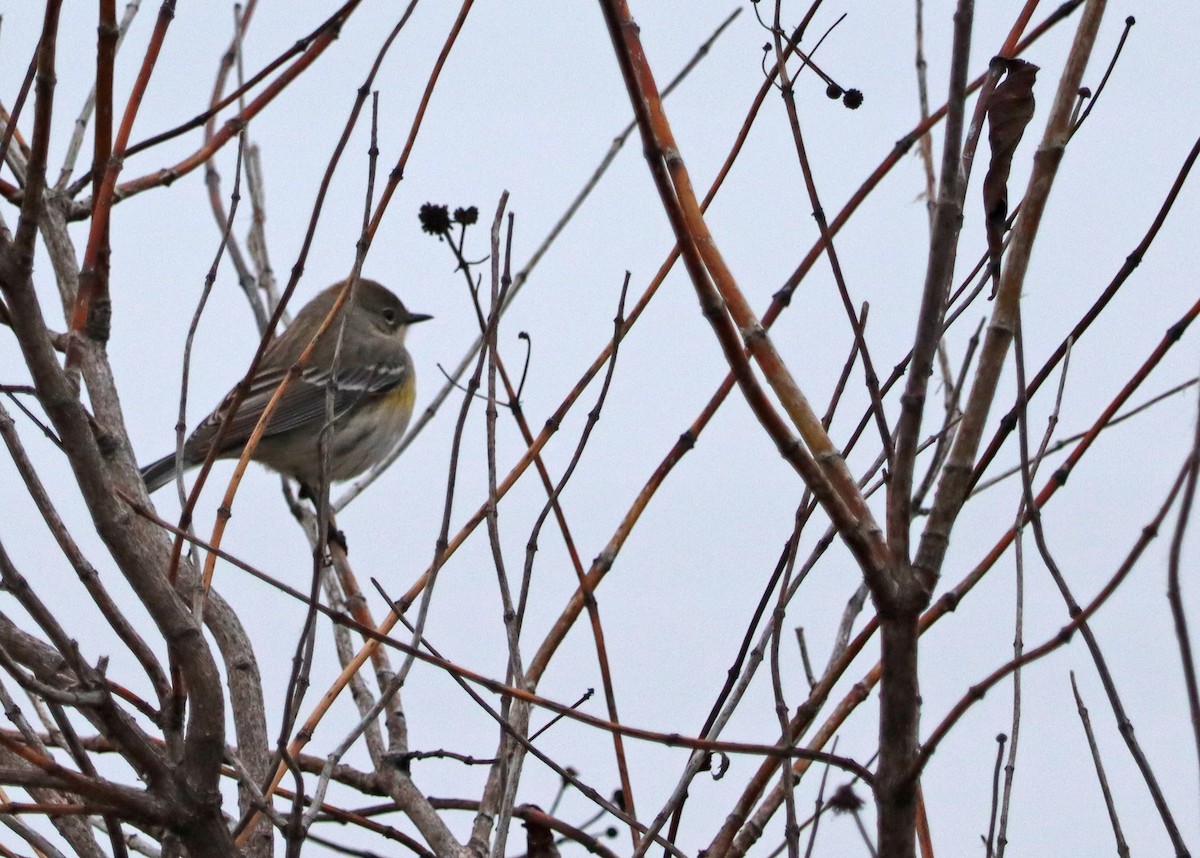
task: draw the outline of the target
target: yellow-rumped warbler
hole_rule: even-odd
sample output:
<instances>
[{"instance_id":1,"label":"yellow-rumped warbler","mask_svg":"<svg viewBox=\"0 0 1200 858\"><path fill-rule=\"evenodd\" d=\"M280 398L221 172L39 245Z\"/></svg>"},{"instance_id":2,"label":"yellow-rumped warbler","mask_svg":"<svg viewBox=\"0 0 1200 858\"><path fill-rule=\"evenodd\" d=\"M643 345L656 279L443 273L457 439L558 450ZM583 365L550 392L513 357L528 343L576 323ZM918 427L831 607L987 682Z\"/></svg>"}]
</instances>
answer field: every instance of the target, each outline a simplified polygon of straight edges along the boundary
<instances>
[{"instance_id":1,"label":"yellow-rumped warbler","mask_svg":"<svg viewBox=\"0 0 1200 858\"><path fill-rule=\"evenodd\" d=\"M408 326L432 318L408 311L397 297L377 282L361 279L340 314L317 343L308 367L288 385L251 458L315 489L323 473L319 443L327 424L327 392L332 385L333 412L332 431L327 433L329 481L350 479L384 459L402 439L413 409L416 387L412 360L403 343ZM238 458L271 397L331 309L343 284L339 282L320 293L303 307L283 333L271 343L217 453L218 458ZM233 392L189 436L181 451L184 470L203 463L232 401ZM177 459L173 453L141 469L148 491L155 491L173 478ZM333 362L343 321L344 327L336 367Z\"/></svg>"}]
</instances>

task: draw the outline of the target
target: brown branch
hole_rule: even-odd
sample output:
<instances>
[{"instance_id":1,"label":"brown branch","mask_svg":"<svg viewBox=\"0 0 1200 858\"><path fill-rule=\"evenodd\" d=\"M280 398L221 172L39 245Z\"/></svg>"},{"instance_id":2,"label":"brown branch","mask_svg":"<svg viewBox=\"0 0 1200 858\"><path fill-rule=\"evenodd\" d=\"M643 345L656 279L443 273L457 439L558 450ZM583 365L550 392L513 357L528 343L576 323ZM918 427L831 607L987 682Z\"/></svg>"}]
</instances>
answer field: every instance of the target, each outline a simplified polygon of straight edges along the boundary
<instances>
[{"instance_id":1,"label":"brown branch","mask_svg":"<svg viewBox=\"0 0 1200 858\"><path fill-rule=\"evenodd\" d=\"M482 345L481 335L466 352L441 388L422 412L410 425L403 441L389 456L352 484L334 504L336 510L342 510L397 460L432 419L474 359ZM584 185L523 266L513 277L513 285L508 291L504 308L506 310L545 254L597 185L624 145L628 136L637 126L631 122L623 131L616 135L610 148ZM677 86L708 52L715 41L742 9L736 8L698 49L689 61L663 90L664 97ZM664 272L659 275L629 312L625 329L632 325L649 299L653 295ZM611 342L594 362L585 378L590 381L607 360ZM714 189L720 185L730 165L729 159L714 182ZM526 445L533 445L533 435L522 429ZM520 402L510 404L516 418L520 413ZM677 257L674 251L665 267L669 270ZM547 473L542 479L549 485L549 477ZM705 205L713 194L711 189ZM542 461L539 456L534 463Z\"/></svg>"},{"instance_id":2,"label":"brown branch","mask_svg":"<svg viewBox=\"0 0 1200 858\"><path fill-rule=\"evenodd\" d=\"M1180 656L1196 753L1200 756L1200 686L1198 686L1195 660L1181 587L1181 565L1184 539L1194 502L1200 470L1200 416L1198 416L1188 459L1186 483L1171 541L1168 559L1168 579L1167 596Z\"/></svg>"},{"instance_id":3,"label":"brown branch","mask_svg":"<svg viewBox=\"0 0 1200 858\"><path fill-rule=\"evenodd\" d=\"M879 388L879 382L865 338L863 327L858 318L829 229L829 225L818 193L800 125L799 116L795 101L792 80L786 69L786 58L782 30L779 25L780 4L777 0L775 25L773 29L773 39L780 86L797 154L814 218L818 226L821 242L825 249L840 297L854 336L855 347L862 359L866 386L870 399L871 410L878 426L882 446L889 463L893 456L891 433L888 427ZM829 424L822 420L823 429Z\"/></svg>"},{"instance_id":4,"label":"brown branch","mask_svg":"<svg viewBox=\"0 0 1200 858\"><path fill-rule=\"evenodd\" d=\"M630 274L626 272L620 294L616 315L613 321L612 350L604 378L594 406L590 411L571 459L536 520L529 539L522 595L523 599L531 576L538 535L551 509L561 512L559 499L581 458L592 432L600 418L601 411L609 393L625 322L625 310ZM619 723L615 692L604 632L597 604L581 565L576 561L575 568L578 586L583 595L597 652L597 657L609 720ZM626 809L631 816L635 816L632 787L623 742L620 737L614 734L614 752ZM634 830L633 846L636 851L639 844L639 838Z\"/></svg>"},{"instance_id":5,"label":"brown branch","mask_svg":"<svg viewBox=\"0 0 1200 858\"><path fill-rule=\"evenodd\" d=\"M142 666L153 687L161 705L170 691L165 675L153 652L116 605L101 582L99 574L84 554L59 515L26 453L7 411L0 404L0 434L16 467L43 519L63 553L110 626Z\"/></svg>"},{"instance_id":6,"label":"brown branch","mask_svg":"<svg viewBox=\"0 0 1200 858\"><path fill-rule=\"evenodd\" d=\"M952 451L935 495L933 507L913 564L918 573L929 583L936 581L955 520L969 489L975 457L1012 337L1019 308L1020 294L1041 219L1069 134L1069 121L1074 97L1090 54L1105 6L1105 0L1088 0L1063 73L1043 138L1034 159L1034 167L1020 215L1015 224L1006 267L1002 275L992 319L980 353L979 363Z\"/></svg>"},{"instance_id":7,"label":"brown branch","mask_svg":"<svg viewBox=\"0 0 1200 858\"><path fill-rule=\"evenodd\" d=\"M1106 307L1140 264L1170 213L1200 153L1200 138L1198 138L1185 158L1173 183L1149 228L1139 243L1128 255L1117 273L1080 320L1064 338L1042 367L1029 381L1028 389L1030 396L1043 384L1066 353L1070 343L1077 342ZM969 487L973 490L1016 424L1016 406L1001 419L998 429L974 466Z\"/></svg>"},{"instance_id":8,"label":"brown branch","mask_svg":"<svg viewBox=\"0 0 1200 858\"><path fill-rule=\"evenodd\" d=\"M688 430L683 433L644 486L611 539L597 557L588 573L589 584L593 589L610 569L623 545L651 499L672 469L691 448L736 383L732 373L727 376ZM902 140L830 223L831 234L837 233L867 196L899 161L915 139L943 118L947 109L943 106ZM773 65L754 98L732 147L705 198L703 209L711 202L740 152L759 109L770 90L777 70ZM530 665L530 676L538 676L583 608L580 591L576 591ZM769 327L787 306L795 289L821 254L823 246L819 240L796 270L775 295L763 318L763 324ZM609 353L611 340L547 423L547 428L554 430L583 388L601 368ZM679 250L676 245L629 314L626 329L636 320L678 258ZM1083 0L1073 0L1062 6L1029 34L1018 47L1018 52L1026 48L1070 13ZM881 389L885 393L902 375L906 362L901 362ZM530 447L540 450L549 438L546 431ZM461 535L463 539L481 519L469 521ZM512 469L516 478L528 462L524 459ZM967 92L978 89L983 80L982 75L972 83ZM853 446L861 427L852 434L847 450ZM803 32L803 23L792 42Z\"/></svg>"},{"instance_id":9,"label":"brown branch","mask_svg":"<svg viewBox=\"0 0 1200 858\"><path fill-rule=\"evenodd\" d=\"M1055 635L1044 643L1007 662L971 688L948 713L921 746L918 762L910 777L916 777L927 764L943 739L963 715L993 687L1012 672L1066 645L1076 631L1090 619L1116 590L1133 569L1147 546L1157 535L1160 527L1184 484L1190 461L1180 472L1157 513L1143 529L1137 541L1118 568L1088 605Z\"/></svg>"},{"instance_id":10,"label":"brown branch","mask_svg":"<svg viewBox=\"0 0 1200 858\"><path fill-rule=\"evenodd\" d=\"M0 285L11 312L14 331L39 394L39 400L61 438L92 520L114 559L170 646L183 654L182 663L193 697L177 776L196 792L178 793L174 776L156 786L173 801L195 813L182 838L205 853L230 841L215 808L198 809L191 797L215 785L223 745L224 705L219 674L194 621L161 574L157 537L147 524L129 518L123 504L113 494L113 480L135 480L131 463L115 452L129 453L119 422L106 427L103 452L93 422L79 403L77 387L59 365L30 277L32 243L44 215L45 155L49 141L54 86L55 40L59 2L47 3L47 17L41 42L34 127L27 184L17 233L12 242L0 235ZM89 392L98 409L109 407L103 378L94 389L89 380Z\"/></svg>"},{"instance_id":11,"label":"brown branch","mask_svg":"<svg viewBox=\"0 0 1200 858\"><path fill-rule=\"evenodd\" d=\"M140 788L130 788L96 777L89 777L61 766L51 758L32 749L4 733L0 733L0 745L50 779L43 785L77 794L119 812L127 819L135 819L151 825L169 824L174 820L171 806ZM24 779L8 771L3 779L7 783L19 783Z\"/></svg>"},{"instance_id":12,"label":"brown branch","mask_svg":"<svg viewBox=\"0 0 1200 858\"><path fill-rule=\"evenodd\" d=\"M89 118L97 108L98 87L94 83L74 124L74 128L55 187L56 192L63 192L74 169L79 152L82 147ZM115 42L112 49L114 53L118 51L139 8L139 0L132 0L127 4L120 23L116 27ZM109 87L106 122L108 127L104 133L105 141L105 151L111 151L111 78L106 85ZM89 175L98 176L102 173L103 162L98 164L94 162ZM98 73L103 67L98 62ZM101 121L97 112L97 122ZM100 133L99 124L96 133Z\"/></svg>"},{"instance_id":13,"label":"brown branch","mask_svg":"<svg viewBox=\"0 0 1200 858\"><path fill-rule=\"evenodd\" d=\"M753 412L780 452L799 473L829 513L874 588L886 587L886 551L880 532L842 458L832 444L760 322L749 307L709 233L665 113L627 4L622 0L600 0L614 48L638 122L651 174L671 224L702 308ZM793 437L750 371L742 344L758 364L808 447L804 449Z\"/></svg>"},{"instance_id":14,"label":"brown branch","mask_svg":"<svg viewBox=\"0 0 1200 858\"><path fill-rule=\"evenodd\" d=\"M112 192L111 202L115 203L153 188L168 185L210 160L213 154L236 136L242 127L265 108L297 77L311 65L337 37L338 27L334 26L330 29L324 29L306 48L299 58L275 79L236 116L226 121L208 143L186 158L172 166L129 181L115 187ZM96 207L92 201L85 201L82 205L71 209L71 219L81 219ZM240 96L240 90L228 98ZM194 120L196 127L204 122ZM356 0L346 6L358 5Z\"/></svg>"},{"instance_id":15,"label":"brown branch","mask_svg":"<svg viewBox=\"0 0 1200 858\"><path fill-rule=\"evenodd\" d=\"M1067 461L1054 472L1030 506L1042 509L1065 484L1071 472L1118 412L1200 313L1199 300L1166 333L1161 341L1112 401L1108 404L1069 455ZM1016 528L1010 527L971 571L957 584L938 599L921 617L919 627L921 635L951 612L1005 553L1015 538ZM871 618L836 664L831 665L813 693L792 719L797 733L807 728L824 702L831 689L878 628L878 618ZM838 704L809 742L809 749L823 748L880 680L881 666L877 663ZM774 765L774 760L764 763L748 785L714 843L734 844L730 854L742 855L752 837L733 839L753 804L761 796ZM1176 831L1155 780L1143 769L1143 775L1170 834ZM1134 743L1131 748L1136 760L1143 759ZM1122 732L1128 739L1132 734L1132 727ZM806 767L802 759L796 767Z\"/></svg>"},{"instance_id":16,"label":"brown branch","mask_svg":"<svg viewBox=\"0 0 1200 858\"><path fill-rule=\"evenodd\" d=\"M959 174L974 5L972 0L959 0L954 17L954 37L951 57L950 88L947 103L940 185L931 218L931 235L925 279L904 393L901 397L901 412L896 428L896 449L888 491L887 513L888 543L893 561L907 578L913 574L908 567L913 475L915 466L915 449L920 431L929 376L941 337L947 296L956 258L967 176ZM911 580L917 598L932 591L932 582L919 579Z\"/></svg>"},{"instance_id":17,"label":"brown branch","mask_svg":"<svg viewBox=\"0 0 1200 858\"><path fill-rule=\"evenodd\" d=\"M67 367L77 366L80 359L81 335L102 346L110 335L111 301L109 294L110 220L117 180L123 166L125 150L174 13L175 0L163 0L143 61L129 96L115 139L110 139L112 111L112 80L116 38L115 3L101 20L97 67L97 125L94 154L94 175L100 165L104 165L103 175L97 178L91 206L91 224L81 266L75 305L69 323L71 341L68 345Z\"/></svg>"},{"instance_id":18,"label":"brown branch","mask_svg":"<svg viewBox=\"0 0 1200 858\"><path fill-rule=\"evenodd\" d=\"M0 163L4 163L9 157L9 149L13 138L17 139L19 146L22 142L17 126L17 122L21 113L34 79L38 67L41 42L39 41L33 52L27 67L25 76L13 105L13 110L11 114L5 113L3 118L5 127L3 136L0 140ZM25 178L20 169L10 164L19 183L23 184ZM6 190L5 196L10 199L18 192L17 188L10 185L11 191ZM47 14L51 13L48 7Z\"/></svg>"},{"instance_id":19,"label":"brown branch","mask_svg":"<svg viewBox=\"0 0 1200 858\"><path fill-rule=\"evenodd\" d=\"M240 244L227 227L233 213L226 213L221 187L221 178L214 159L205 164L204 177L209 196L209 204L219 232L223 235L229 258L237 275L238 283L246 296L260 334L266 328L269 314L260 295L256 281L250 270ZM234 30L229 47L222 57L214 83L210 104L218 103L230 71L236 66L240 78L242 58L242 46L245 34L257 5L257 0L250 0L243 12L235 7ZM241 165L244 161L249 186L249 151L255 147L249 142L248 123L239 135L237 159L240 167L235 181L241 180ZM207 145L215 132L215 112L204 125L204 140ZM256 190L251 184L252 200Z\"/></svg>"},{"instance_id":20,"label":"brown branch","mask_svg":"<svg viewBox=\"0 0 1200 858\"><path fill-rule=\"evenodd\" d=\"M598 555L589 573L589 580L595 581L604 576L648 503L674 465L694 445L697 438L733 387L735 376L731 373L724 380L688 431L683 434L644 487L606 548ZM942 107L900 140L893 149L830 223L831 234L836 234L918 138L945 116L946 108ZM734 144L705 200L705 207L713 197L740 151L759 108L772 87L776 68L771 67L752 103ZM770 326L790 302L791 295L822 253L822 243L818 241L775 295L763 318L763 326ZM531 664L531 674L546 663L582 608L582 600L578 590L554 626L541 651ZM1074 11L1083 0L1070 0L1060 6L1019 43L1017 53L1022 52ZM603 351L561 408L547 422L549 433L544 431L534 446L540 450L581 388L603 365L608 353ZM679 253L677 246L629 315L630 325L638 317L659 283L673 265ZM899 378L904 368L903 362L884 386L884 391ZM468 523L462 534L463 539L481 519L477 516ZM985 79L981 75L968 88L968 93L977 90ZM516 477L528 463L528 455L512 471Z\"/></svg>"},{"instance_id":21,"label":"brown branch","mask_svg":"<svg viewBox=\"0 0 1200 858\"><path fill-rule=\"evenodd\" d=\"M552 480L542 457L538 455L533 460L549 499L535 523L527 543L521 590L515 613L518 631L523 621L539 534L549 512L553 511L575 573L581 593L589 594L585 600L597 653L602 685L610 720L619 722L602 624L594 598L590 598L586 576L562 507L558 499L574 465L570 465L557 485ZM626 318L624 307L629 277L627 273L622 290L619 313L614 321L615 331L606 351L608 368L599 401L589 414L582 439L583 444L599 417L599 407L605 397L614 364L617 346L633 321ZM507 403L526 445L533 445L534 437L522 410L518 392L514 387L498 351L489 351L489 360L494 361L508 399ZM480 304L471 271L472 265L463 254L462 242L451 240L449 236L441 236L453 255L465 279L481 332L480 343L484 342L490 326ZM617 766L628 803L632 795L621 737L613 736ZM512 289L516 288L517 279L510 279L511 286L505 288L498 313L511 302ZM542 666L536 666L526 673L533 685L542 674ZM582 446L578 446L572 462L577 462L582 453ZM660 282L656 279L647 294Z\"/></svg>"},{"instance_id":22,"label":"brown branch","mask_svg":"<svg viewBox=\"0 0 1200 858\"><path fill-rule=\"evenodd\" d=\"M363 86L359 88L355 101L322 177L304 238L288 283L268 322L256 352L241 383L233 391L227 418L217 430L209 455L201 465L191 491L180 515L181 528L185 529L190 526L194 509L221 444L244 397L247 387L256 374L267 347L295 289L305 265L315 235L316 227L323 209L326 194L364 103L388 49L411 15L416 0L410 0L409 5L381 47ZM174 543L170 569L174 570L178 563L183 543L178 537Z\"/></svg>"}]
</instances>

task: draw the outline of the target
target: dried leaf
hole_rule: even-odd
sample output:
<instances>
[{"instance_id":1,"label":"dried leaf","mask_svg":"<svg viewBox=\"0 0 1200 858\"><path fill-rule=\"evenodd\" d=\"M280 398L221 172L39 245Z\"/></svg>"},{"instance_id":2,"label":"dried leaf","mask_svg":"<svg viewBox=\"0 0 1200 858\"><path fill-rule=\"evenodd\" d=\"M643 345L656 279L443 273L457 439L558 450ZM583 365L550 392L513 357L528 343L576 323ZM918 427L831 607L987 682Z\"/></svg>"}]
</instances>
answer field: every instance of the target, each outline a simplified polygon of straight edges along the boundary
<instances>
[{"instance_id":1,"label":"dried leaf","mask_svg":"<svg viewBox=\"0 0 1200 858\"><path fill-rule=\"evenodd\" d=\"M987 238L990 261L990 272L993 279L993 296L999 282L1000 266L1008 207L1007 185L1014 153L1034 112L1035 106L1033 86L1039 66L1018 59L997 58L994 62L999 63L1006 72L1005 77L996 87L989 100L987 110L991 156L983 187Z\"/></svg>"}]
</instances>

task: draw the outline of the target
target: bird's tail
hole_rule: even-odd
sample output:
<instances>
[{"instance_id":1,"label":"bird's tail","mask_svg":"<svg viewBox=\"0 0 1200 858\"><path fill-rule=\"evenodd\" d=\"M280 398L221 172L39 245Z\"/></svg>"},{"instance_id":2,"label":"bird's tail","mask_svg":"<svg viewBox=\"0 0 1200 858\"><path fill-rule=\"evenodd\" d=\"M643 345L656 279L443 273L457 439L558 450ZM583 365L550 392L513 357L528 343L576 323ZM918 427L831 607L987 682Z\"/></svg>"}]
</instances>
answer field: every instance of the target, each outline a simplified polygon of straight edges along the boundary
<instances>
[{"instance_id":1,"label":"bird's tail","mask_svg":"<svg viewBox=\"0 0 1200 858\"><path fill-rule=\"evenodd\" d=\"M147 488L148 493L153 493L171 481L176 471L177 458L174 452L142 468L140 472ZM183 460L183 470L189 469L192 465L185 456Z\"/></svg>"}]
</instances>

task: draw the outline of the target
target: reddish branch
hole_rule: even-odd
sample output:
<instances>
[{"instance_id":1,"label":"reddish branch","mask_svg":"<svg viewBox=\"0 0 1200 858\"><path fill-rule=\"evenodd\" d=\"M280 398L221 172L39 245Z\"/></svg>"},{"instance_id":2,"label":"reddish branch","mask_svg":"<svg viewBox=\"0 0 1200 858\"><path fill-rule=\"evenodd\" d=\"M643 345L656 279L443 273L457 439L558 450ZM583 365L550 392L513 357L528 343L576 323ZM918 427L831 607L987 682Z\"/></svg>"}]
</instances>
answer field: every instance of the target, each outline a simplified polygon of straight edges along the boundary
<instances>
[{"instance_id":1,"label":"reddish branch","mask_svg":"<svg viewBox=\"0 0 1200 858\"><path fill-rule=\"evenodd\" d=\"M70 324L72 340L68 347L68 366L76 365L79 360L77 336L83 333L93 342L104 343L108 340L111 309L108 288L110 218L116 186L133 124L147 89L169 26L174 16L174 0L164 0L140 70L132 89L115 139L109 148L112 113L112 78L116 36L115 5L110 18L103 12L97 75L97 129L94 159L95 166L105 163L104 175L98 181L91 208L91 224L79 276L79 288Z\"/></svg>"}]
</instances>

